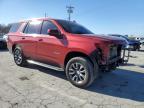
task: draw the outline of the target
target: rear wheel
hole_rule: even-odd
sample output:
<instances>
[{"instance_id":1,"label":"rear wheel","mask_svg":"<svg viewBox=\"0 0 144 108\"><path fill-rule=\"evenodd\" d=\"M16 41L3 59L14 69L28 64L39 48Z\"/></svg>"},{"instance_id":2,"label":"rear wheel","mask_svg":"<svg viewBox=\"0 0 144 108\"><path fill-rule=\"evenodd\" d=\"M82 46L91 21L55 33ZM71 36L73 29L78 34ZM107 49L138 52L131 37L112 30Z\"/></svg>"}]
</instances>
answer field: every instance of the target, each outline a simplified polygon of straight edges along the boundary
<instances>
[{"instance_id":1,"label":"rear wheel","mask_svg":"<svg viewBox=\"0 0 144 108\"><path fill-rule=\"evenodd\" d=\"M26 58L24 56L20 47L19 46L15 46L17 47L15 48L13 54L15 63L19 66L26 66L27 64Z\"/></svg>"},{"instance_id":2,"label":"rear wheel","mask_svg":"<svg viewBox=\"0 0 144 108\"><path fill-rule=\"evenodd\" d=\"M83 88L87 87L92 84L92 83L94 80L94 69L93 65L87 58L83 57L75 57L71 59L70 59L67 64L66 67L66 75L69 81L74 85L78 87Z\"/></svg>"}]
</instances>

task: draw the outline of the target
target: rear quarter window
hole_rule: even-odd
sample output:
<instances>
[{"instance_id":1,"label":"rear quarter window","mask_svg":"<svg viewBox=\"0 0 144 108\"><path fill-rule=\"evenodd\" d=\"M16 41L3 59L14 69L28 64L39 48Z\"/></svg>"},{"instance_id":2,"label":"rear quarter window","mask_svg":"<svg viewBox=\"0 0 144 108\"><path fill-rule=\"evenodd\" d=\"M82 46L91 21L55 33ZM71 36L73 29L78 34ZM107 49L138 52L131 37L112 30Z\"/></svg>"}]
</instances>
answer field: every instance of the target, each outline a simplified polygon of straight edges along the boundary
<instances>
[{"instance_id":1,"label":"rear quarter window","mask_svg":"<svg viewBox=\"0 0 144 108\"><path fill-rule=\"evenodd\" d=\"M10 32L17 32L19 28L21 25L21 23L13 23L12 25L11 23L11 27L9 31Z\"/></svg>"}]
</instances>

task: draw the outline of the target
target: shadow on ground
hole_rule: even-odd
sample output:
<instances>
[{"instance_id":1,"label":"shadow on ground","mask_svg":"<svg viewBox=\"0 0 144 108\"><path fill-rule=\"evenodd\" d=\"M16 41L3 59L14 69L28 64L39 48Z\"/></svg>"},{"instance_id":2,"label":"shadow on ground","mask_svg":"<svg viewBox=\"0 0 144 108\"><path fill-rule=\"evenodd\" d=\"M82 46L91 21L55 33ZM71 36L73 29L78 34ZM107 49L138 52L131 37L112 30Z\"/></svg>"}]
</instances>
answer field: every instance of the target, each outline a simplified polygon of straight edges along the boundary
<instances>
[{"instance_id":1,"label":"shadow on ground","mask_svg":"<svg viewBox=\"0 0 144 108\"><path fill-rule=\"evenodd\" d=\"M144 68L144 65L140 65L139 67Z\"/></svg>"},{"instance_id":2,"label":"shadow on ground","mask_svg":"<svg viewBox=\"0 0 144 108\"><path fill-rule=\"evenodd\" d=\"M87 90L94 92L101 93L103 94L112 96L121 98L130 99L135 101L139 101L144 102L144 73L141 73L133 71L126 70L120 69L119 69L116 71L108 74L102 75L104 76L100 79L95 81L93 85L89 88Z\"/></svg>"},{"instance_id":3,"label":"shadow on ground","mask_svg":"<svg viewBox=\"0 0 144 108\"><path fill-rule=\"evenodd\" d=\"M144 52L144 50L140 49L142 50L139 50L139 52Z\"/></svg>"},{"instance_id":4,"label":"shadow on ground","mask_svg":"<svg viewBox=\"0 0 144 108\"><path fill-rule=\"evenodd\" d=\"M144 73L143 73L132 71L120 69L117 70L111 73L107 73L103 74L96 80L94 82L91 86L83 90L87 90L87 91L99 93L111 96L116 97L128 99L136 101L144 102ZM42 66L33 65L29 65L28 68L38 69L41 72L43 72L54 76L57 77L67 80L64 72L59 72L45 68L41 67Z\"/></svg>"},{"instance_id":5,"label":"shadow on ground","mask_svg":"<svg viewBox=\"0 0 144 108\"><path fill-rule=\"evenodd\" d=\"M39 71L53 76L63 79L67 80L65 73L66 72L61 71L57 71L47 68L37 65L33 64L30 64L24 68L36 69L39 70Z\"/></svg>"},{"instance_id":6,"label":"shadow on ground","mask_svg":"<svg viewBox=\"0 0 144 108\"><path fill-rule=\"evenodd\" d=\"M128 63L125 65L126 64L120 66L137 66L141 68L144 68L144 65L138 65L130 63Z\"/></svg>"}]
</instances>

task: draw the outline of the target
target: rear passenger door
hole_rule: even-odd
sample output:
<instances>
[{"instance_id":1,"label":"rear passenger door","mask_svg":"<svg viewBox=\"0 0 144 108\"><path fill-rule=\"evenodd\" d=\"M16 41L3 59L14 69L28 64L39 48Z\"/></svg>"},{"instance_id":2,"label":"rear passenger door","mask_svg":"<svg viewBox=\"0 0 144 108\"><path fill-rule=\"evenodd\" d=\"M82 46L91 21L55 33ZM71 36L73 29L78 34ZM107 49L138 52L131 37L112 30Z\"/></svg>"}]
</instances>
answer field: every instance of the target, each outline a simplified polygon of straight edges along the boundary
<instances>
[{"instance_id":1,"label":"rear passenger door","mask_svg":"<svg viewBox=\"0 0 144 108\"><path fill-rule=\"evenodd\" d=\"M39 36L41 28L42 22L43 21L41 21L35 20L37 21L32 21L28 22L28 23L25 28L23 32L23 35L21 36L22 42L21 41L22 45L22 48L25 56L31 58L31 59L35 59L36 49L37 38L35 37Z\"/></svg>"}]
</instances>

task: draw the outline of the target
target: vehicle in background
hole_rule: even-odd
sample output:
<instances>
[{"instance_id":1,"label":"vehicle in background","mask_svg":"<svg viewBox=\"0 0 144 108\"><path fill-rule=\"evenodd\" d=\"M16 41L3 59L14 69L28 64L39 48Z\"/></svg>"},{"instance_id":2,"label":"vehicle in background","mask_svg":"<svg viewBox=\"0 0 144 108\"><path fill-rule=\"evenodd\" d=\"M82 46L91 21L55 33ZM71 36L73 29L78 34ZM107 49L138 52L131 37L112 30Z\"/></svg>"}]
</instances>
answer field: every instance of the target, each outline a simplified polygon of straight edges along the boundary
<instances>
[{"instance_id":1,"label":"vehicle in background","mask_svg":"<svg viewBox=\"0 0 144 108\"><path fill-rule=\"evenodd\" d=\"M56 19L46 18L36 19L28 20L12 24L12 26L8 35L8 43L7 41L9 51L13 54L14 59L15 63L19 66L25 66L28 62L43 66L48 67L52 69L65 71L68 80L75 86L84 88L92 84L92 83L99 75L101 71L110 71L114 69L119 66L119 64L123 61L121 52L123 45L127 44L123 39L116 37L112 37L97 35L93 34L92 32L81 25L70 21Z\"/></svg>"},{"instance_id":2,"label":"vehicle in background","mask_svg":"<svg viewBox=\"0 0 144 108\"><path fill-rule=\"evenodd\" d=\"M4 49L7 48L7 35L6 34L2 36L0 36L0 49Z\"/></svg>"},{"instance_id":3,"label":"vehicle in background","mask_svg":"<svg viewBox=\"0 0 144 108\"><path fill-rule=\"evenodd\" d=\"M144 45L144 40L142 40L140 41L141 45Z\"/></svg>"},{"instance_id":4,"label":"vehicle in background","mask_svg":"<svg viewBox=\"0 0 144 108\"><path fill-rule=\"evenodd\" d=\"M141 46L140 48L141 43L139 41L130 39L127 37L122 35L116 34L111 34L108 36L112 36L124 38L127 42L127 44L126 48L133 51L140 50Z\"/></svg>"},{"instance_id":5,"label":"vehicle in background","mask_svg":"<svg viewBox=\"0 0 144 108\"><path fill-rule=\"evenodd\" d=\"M135 40L140 41L144 40L144 37L135 37Z\"/></svg>"}]
</instances>

